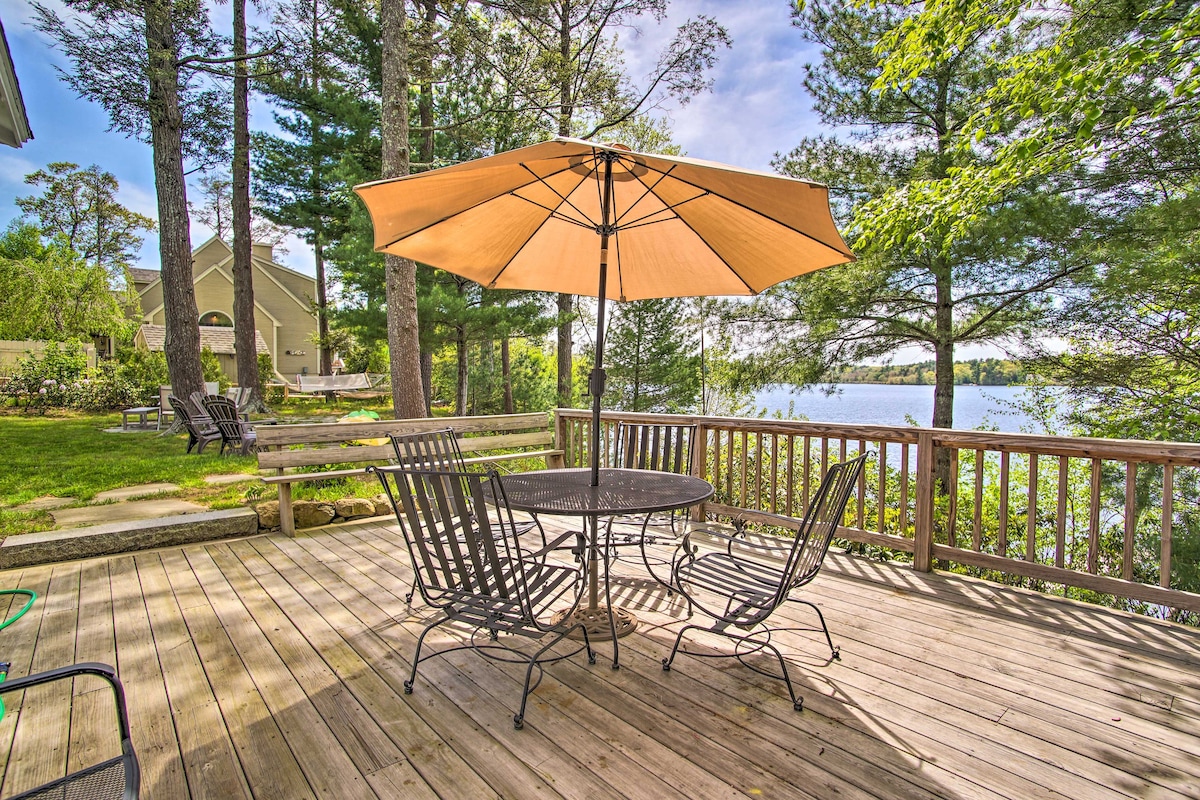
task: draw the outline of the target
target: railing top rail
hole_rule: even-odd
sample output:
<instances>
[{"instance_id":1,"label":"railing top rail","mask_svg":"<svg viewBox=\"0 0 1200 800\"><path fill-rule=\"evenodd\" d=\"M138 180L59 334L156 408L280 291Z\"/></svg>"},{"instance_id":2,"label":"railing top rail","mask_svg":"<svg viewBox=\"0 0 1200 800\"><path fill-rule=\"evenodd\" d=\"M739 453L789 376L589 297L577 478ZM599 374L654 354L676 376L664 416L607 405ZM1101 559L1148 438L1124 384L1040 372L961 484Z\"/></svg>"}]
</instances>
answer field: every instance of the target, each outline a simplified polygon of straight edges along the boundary
<instances>
[{"instance_id":1,"label":"railing top rail","mask_svg":"<svg viewBox=\"0 0 1200 800\"><path fill-rule=\"evenodd\" d=\"M1085 458L1175 465L1200 466L1200 444L1193 443L1077 437L919 427L907 427L866 424L836 423L678 414L660 414L605 411L601 414L604 421L665 422L700 425L710 429L730 430L769 434L796 435L916 444L921 434L932 434L933 444L938 447ZM560 408L554 412L567 419L590 419L591 411Z\"/></svg>"}]
</instances>

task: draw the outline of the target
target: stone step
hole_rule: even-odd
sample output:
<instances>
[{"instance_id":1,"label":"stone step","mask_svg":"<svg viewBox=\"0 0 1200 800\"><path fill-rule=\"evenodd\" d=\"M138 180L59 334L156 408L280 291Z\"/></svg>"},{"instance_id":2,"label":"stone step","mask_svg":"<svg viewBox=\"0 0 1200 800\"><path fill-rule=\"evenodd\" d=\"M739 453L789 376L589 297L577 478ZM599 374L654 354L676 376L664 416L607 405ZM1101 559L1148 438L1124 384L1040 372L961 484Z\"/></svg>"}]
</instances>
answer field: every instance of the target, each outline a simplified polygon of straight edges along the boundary
<instances>
[{"instance_id":1,"label":"stone step","mask_svg":"<svg viewBox=\"0 0 1200 800\"><path fill-rule=\"evenodd\" d=\"M258 514L251 508L234 509L193 513L142 520L130 520L78 528L61 529L8 536L0 546L0 569L4 569L114 554L153 548L258 534Z\"/></svg>"}]
</instances>

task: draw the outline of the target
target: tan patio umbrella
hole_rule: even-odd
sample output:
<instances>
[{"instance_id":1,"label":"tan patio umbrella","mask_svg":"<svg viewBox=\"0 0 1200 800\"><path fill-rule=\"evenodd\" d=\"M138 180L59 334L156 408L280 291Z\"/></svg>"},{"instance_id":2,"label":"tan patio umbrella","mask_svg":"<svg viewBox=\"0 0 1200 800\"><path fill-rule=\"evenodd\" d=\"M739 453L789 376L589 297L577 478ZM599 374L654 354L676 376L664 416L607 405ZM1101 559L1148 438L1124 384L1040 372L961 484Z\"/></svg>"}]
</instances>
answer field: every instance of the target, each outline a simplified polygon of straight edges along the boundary
<instances>
[{"instance_id":1,"label":"tan patio umbrella","mask_svg":"<svg viewBox=\"0 0 1200 800\"><path fill-rule=\"evenodd\" d=\"M625 147L559 137L550 141L424 173L355 186L373 218L376 250L402 256L466 277L486 287L560 292L599 297L595 364L589 389L593 396L592 458L593 486L597 483L606 299L633 300L668 297L753 295L779 282L821 268L855 260L833 223L826 186L801 180L694 159L637 153Z\"/></svg>"}]
</instances>

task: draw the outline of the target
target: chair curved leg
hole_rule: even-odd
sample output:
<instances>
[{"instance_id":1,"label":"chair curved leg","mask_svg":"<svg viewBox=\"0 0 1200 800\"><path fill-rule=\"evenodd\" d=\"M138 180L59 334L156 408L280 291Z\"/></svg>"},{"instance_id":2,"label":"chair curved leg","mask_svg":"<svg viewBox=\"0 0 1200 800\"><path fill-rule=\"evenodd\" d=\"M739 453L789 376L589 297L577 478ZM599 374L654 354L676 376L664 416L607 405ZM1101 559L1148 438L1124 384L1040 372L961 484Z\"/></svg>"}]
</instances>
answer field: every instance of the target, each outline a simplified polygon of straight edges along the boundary
<instances>
[{"instance_id":1,"label":"chair curved leg","mask_svg":"<svg viewBox=\"0 0 1200 800\"><path fill-rule=\"evenodd\" d=\"M541 656L564 639L570 633L577 628L582 630L590 664L594 663L595 659L585 626L581 624L564 630L550 642L542 647L531 656L527 667L519 709L513 718L514 728L519 730L523 728L523 720L529 694L533 670L539 663Z\"/></svg>"},{"instance_id":2,"label":"chair curved leg","mask_svg":"<svg viewBox=\"0 0 1200 800\"><path fill-rule=\"evenodd\" d=\"M680 629L670 654L662 660L663 671L671 671L673 662L678 652L684 636L690 630L704 630L710 633L714 633L737 643L748 641L758 649L766 649L774 654L780 665L782 679L787 688L794 710L799 711L803 710L803 699L797 695L792 684L786 663L779 649L768 641L760 641L730 633L726 631L689 624ZM737 650L732 653L704 654L704 657L713 657L724 658L728 657L741 659L741 655ZM774 678L779 676L773 676L755 667L751 667L757 672Z\"/></svg>"},{"instance_id":3,"label":"chair curved leg","mask_svg":"<svg viewBox=\"0 0 1200 800\"><path fill-rule=\"evenodd\" d=\"M684 636L689 630L698 629L702 629L700 626L689 624L681 628L678 634L668 657L662 659L662 665L663 671L670 671L672 664L682 642Z\"/></svg>"},{"instance_id":4,"label":"chair curved leg","mask_svg":"<svg viewBox=\"0 0 1200 800\"><path fill-rule=\"evenodd\" d=\"M810 601L796 598L789 598L794 602L801 603L810 607L816 612L829 647L831 651L831 658L840 661L840 647L835 646L832 642L830 634L822 612L817 605Z\"/></svg>"},{"instance_id":5,"label":"chair curved leg","mask_svg":"<svg viewBox=\"0 0 1200 800\"><path fill-rule=\"evenodd\" d=\"M412 666L409 679L404 682L404 688L405 694L411 694L412 692L418 667L421 660L421 652L425 638L433 629L450 620L450 616L446 615L425 627L419 636L415 652L413 657Z\"/></svg>"}]
</instances>

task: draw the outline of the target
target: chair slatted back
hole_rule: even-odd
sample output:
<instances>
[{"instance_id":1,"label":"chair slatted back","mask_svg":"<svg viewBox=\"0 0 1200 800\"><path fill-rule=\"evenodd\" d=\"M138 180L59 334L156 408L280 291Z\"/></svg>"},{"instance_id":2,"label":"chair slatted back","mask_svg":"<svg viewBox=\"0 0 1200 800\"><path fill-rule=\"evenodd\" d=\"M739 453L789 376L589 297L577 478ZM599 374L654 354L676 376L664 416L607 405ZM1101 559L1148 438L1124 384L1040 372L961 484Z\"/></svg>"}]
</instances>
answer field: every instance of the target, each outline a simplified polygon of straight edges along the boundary
<instances>
[{"instance_id":1,"label":"chair slatted back","mask_svg":"<svg viewBox=\"0 0 1200 800\"><path fill-rule=\"evenodd\" d=\"M436 607L478 603L490 598L519 602L523 610L527 605L527 593L522 583L521 552L516 543L513 520L497 472L473 473L439 469L411 470L400 467L374 468L400 522L416 573L418 587L427 603Z\"/></svg>"},{"instance_id":2,"label":"chair slatted back","mask_svg":"<svg viewBox=\"0 0 1200 800\"><path fill-rule=\"evenodd\" d=\"M796 535L795 541L784 570L785 579L781 591L781 602L790 589L806 584L815 578L822 564L832 539L841 523L850 497L855 487L868 455L864 453L857 458L831 466L825 475Z\"/></svg>"},{"instance_id":3,"label":"chair slatted back","mask_svg":"<svg viewBox=\"0 0 1200 800\"><path fill-rule=\"evenodd\" d=\"M396 454L397 464L411 470L426 470L466 472L465 461L452 428L448 427L442 429L404 434L390 434L389 438Z\"/></svg>"},{"instance_id":4,"label":"chair slatted back","mask_svg":"<svg viewBox=\"0 0 1200 800\"><path fill-rule=\"evenodd\" d=\"M244 430L234 402L225 397L214 395L203 396L203 408L221 433L224 446L241 447L243 443Z\"/></svg>"},{"instance_id":5,"label":"chair slatted back","mask_svg":"<svg viewBox=\"0 0 1200 800\"><path fill-rule=\"evenodd\" d=\"M653 470L687 475L691 470L692 444L696 434L696 425L672 425L620 422L617 427L615 457L613 465L620 468Z\"/></svg>"}]
</instances>

